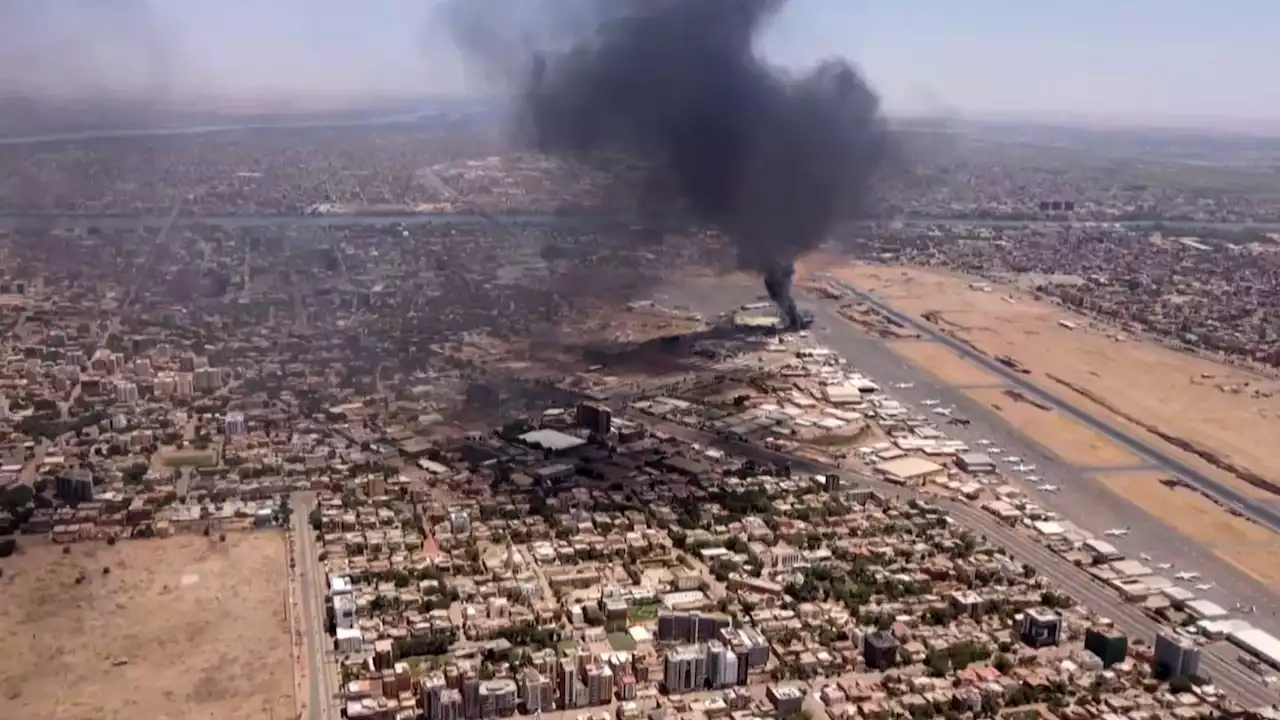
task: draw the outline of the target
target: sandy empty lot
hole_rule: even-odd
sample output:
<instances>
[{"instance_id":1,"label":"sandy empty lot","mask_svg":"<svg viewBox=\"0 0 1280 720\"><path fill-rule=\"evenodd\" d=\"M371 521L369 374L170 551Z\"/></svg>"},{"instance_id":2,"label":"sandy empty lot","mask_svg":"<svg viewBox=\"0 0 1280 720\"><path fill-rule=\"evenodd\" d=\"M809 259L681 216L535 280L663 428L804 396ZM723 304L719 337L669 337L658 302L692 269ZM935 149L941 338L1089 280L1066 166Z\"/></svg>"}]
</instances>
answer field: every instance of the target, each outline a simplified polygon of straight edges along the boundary
<instances>
[{"instance_id":1,"label":"sandy empty lot","mask_svg":"<svg viewBox=\"0 0 1280 720\"><path fill-rule=\"evenodd\" d=\"M1280 565L1274 559L1280 555L1280 537L1247 519L1234 516L1194 490L1185 488L1170 488L1159 482L1162 474L1154 472L1104 473L1096 476L1108 490L1142 508L1153 516L1178 529L1181 533L1211 549L1219 557L1271 587L1280 589Z\"/></svg>"},{"instance_id":2,"label":"sandy empty lot","mask_svg":"<svg viewBox=\"0 0 1280 720\"><path fill-rule=\"evenodd\" d=\"M104 544L71 546L71 555L63 555L60 546L32 547L0 562L0 616L6 631L0 662L0 717L54 720L121 718L159 720L293 717L294 709L292 665L285 608L286 577L283 535L265 532L228 534L225 544L203 537L183 536L165 539L122 541L112 548Z\"/></svg>"},{"instance_id":3,"label":"sandy empty lot","mask_svg":"<svg viewBox=\"0 0 1280 720\"><path fill-rule=\"evenodd\" d=\"M843 265L830 261L827 271L858 287L872 291L896 308L918 317L932 312L940 326L991 355L1010 355L1033 372L1028 378L1065 400L1110 421L1118 414L1151 429L1140 431L1149 441L1256 497L1274 498L1275 494L1257 485L1269 482L1280 485L1280 432L1280 392L1270 397L1253 397L1251 390L1280 390L1280 384L1224 364L1168 349L1153 342L1111 339L1116 331L1090 328L1088 320L1010 287L994 285L991 292L972 290L971 279L938 271L892 267ZM1180 451L1152 430L1187 441L1245 471L1216 468L1191 452ZM1110 407L1111 411L1048 375L1075 386ZM1071 319L1082 325L1071 331L1057 324L1060 319ZM1243 476L1251 471L1264 482L1249 484ZM1248 391L1237 393L1225 390L1248 382Z\"/></svg>"},{"instance_id":4,"label":"sandy empty lot","mask_svg":"<svg viewBox=\"0 0 1280 720\"><path fill-rule=\"evenodd\" d=\"M894 352L910 362L922 368L944 382L959 387L988 386L1003 384L1002 379L936 342L924 340L889 341L889 346Z\"/></svg>"},{"instance_id":5,"label":"sandy empty lot","mask_svg":"<svg viewBox=\"0 0 1280 720\"><path fill-rule=\"evenodd\" d=\"M1117 468L1136 467L1142 463L1142 459L1122 446L1076 420L1056 410L1045 410L1015 398L998 389L967 390L966 395L997 413L1013 427L1063 460L1081 468Z\"/></svg>"}]
</instances>

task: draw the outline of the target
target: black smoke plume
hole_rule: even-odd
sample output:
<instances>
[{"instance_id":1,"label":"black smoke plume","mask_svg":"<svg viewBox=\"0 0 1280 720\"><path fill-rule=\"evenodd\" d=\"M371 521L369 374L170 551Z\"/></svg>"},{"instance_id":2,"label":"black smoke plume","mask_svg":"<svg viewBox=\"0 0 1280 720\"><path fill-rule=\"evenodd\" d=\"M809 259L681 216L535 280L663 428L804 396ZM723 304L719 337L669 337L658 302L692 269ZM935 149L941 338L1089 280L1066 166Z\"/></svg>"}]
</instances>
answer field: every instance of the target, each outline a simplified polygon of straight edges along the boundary
<instances>
[{"instance_id":1,"label":"black smoke plume","mask_svg":"<svg viewBox=\"0 0 1280 720\"><path fill-rule=\"evenodd\" d=\"M620 151L647 161L673 188L679 200L700 220L721 228L736 245L741 267L762 274L768 291L792 329L804 323L790 293L795 260L821 243L835 219L856 214L862 208L872 176L885 153L887 132L876 95L846 61L830 59L805 76L792 76L769 66L756 53L755 40L784 0L613 0L568 3L580 24L585 7L597 13L593 30L545 50L527 36L504 36L479 20L483 0L460 0L453 25L463 48L472 52L487 71L522 68L518 96L538 150L575 156L596 151ZM555 10L549 7L542 26L555 28Z\"/></svg>"}]
</instances>

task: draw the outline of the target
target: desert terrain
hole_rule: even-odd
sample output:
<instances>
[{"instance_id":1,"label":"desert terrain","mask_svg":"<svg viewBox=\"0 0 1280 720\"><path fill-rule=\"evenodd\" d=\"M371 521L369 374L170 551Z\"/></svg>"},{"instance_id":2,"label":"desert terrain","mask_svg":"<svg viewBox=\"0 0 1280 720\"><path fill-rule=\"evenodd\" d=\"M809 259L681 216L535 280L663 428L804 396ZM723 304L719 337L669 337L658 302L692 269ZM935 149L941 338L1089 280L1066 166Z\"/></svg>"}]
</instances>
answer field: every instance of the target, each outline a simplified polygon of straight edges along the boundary
<instances>
[{"instance_id":1,"label":"desert terrain","mask_svg":"<svg viewBox=\"0 0 1280 720\"><path fill-rule=\"evenodd\" d=\"M958 387L998 386L1004 382L1001 378L957 354L941 344L927 340L902 340L889 342L889 346L895 353L911 363L923 368L945 383Z\"/></svg>"},{"instance_id":2,"label":"desert terrain","mask_svg":"<svg viewBox=\"0 0 1280 720\"><path fill-rule=\"evenodd\" d=\"M1074 419L1055 410L1042 408L999 389L975 389L966 391L966 395L996 413L1014 428L1063 460L1081 468L1131 468L1142 464L1143 460L1124 447Z\"/></svg>"},{"instance_id":3,"label":"desert terrain","mask_svg":"<svg viewBox=\"0 0 1280 720\"><path fill-rule=\"evenodd\" d=\"M294 716L293 675L286 612L286 559L283 535L275 531L227 533L225 542L198 536L74 546L43 545L26 548L0 563L0 616L6 629L5 650L0 655L0 717L63 720L115 718L180 719L285 718Z\"/></svg>"},{"instance_id":4,"label":"desert terrain","mask_svg":"<svg viewBox=\"0 0 1280 720\"><path fill-rule=\"evenodd\" d=\"M1280 588L1280 566L1274 560L1280 553L1280 537L1247 519L1230 515L1208 498L1193 489L1183 487L1171 488L1160 482L1164 474L1148 472L1102 473L1096 477L1108 490L1142 508L1157 518L1213 551L1217 556L1272 588Z\"/></svg>"},{"instance_id":5,"label":"desert terrain","mask_svg":"<svg viewBox=\"0 0 1280 720\"><path fill-rule=\"evenodd\" d=\"M934 270L830 263L826 270L858 288L870 291L897 309L918 317L930 316L934 325L992 356L1009 355L1030 371L1028 378L1059 398L1133 433L1255 497L1275 499L1280 492L1280 428L1280 383L1226 364L1163 347L1154 341L1116 337L1115 329L1098 325L1013 287L990 284L990 292L970 288L974 279ZM954 371L944 368L932 370L933 358L920 356L923 368L943 377ZM1058 324L1066 318L1078 324L1074 331Z\"/></svg>"}]
</instances>

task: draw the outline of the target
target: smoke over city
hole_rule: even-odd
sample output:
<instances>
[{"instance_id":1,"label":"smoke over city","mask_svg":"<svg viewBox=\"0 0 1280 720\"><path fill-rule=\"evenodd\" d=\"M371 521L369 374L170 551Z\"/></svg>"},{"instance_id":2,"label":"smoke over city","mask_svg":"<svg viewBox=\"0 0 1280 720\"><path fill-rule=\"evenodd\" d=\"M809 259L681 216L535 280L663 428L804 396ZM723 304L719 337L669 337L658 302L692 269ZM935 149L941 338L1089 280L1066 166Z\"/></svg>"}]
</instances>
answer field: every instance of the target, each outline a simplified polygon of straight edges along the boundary
<instances>
[{"instance_id":1,"label":"smoke over city","mask_svg":"<svg viewBox=\"0 0 1280 720\"><path fill-rule=\"evenodd\" d=\"M835 219L856 214L863 207L871 180L886 151L887 133L875 94L847 62L833 59L798 77L768 66L755 51L755 39L783 4L782 0L625 0L540 3L540 25L532 31L510 32L509 3L461 0L445 7L459 44L485 72L503 74L516 91L537 150L573 157L594 151L621 151L649 162L661 176L670 179L676 198L699 219L723 230L735 243L741 267L762 274L767 290L792 328L803 324L790 292L796 259L819 245Z\"/></svg>"}]
</instances>

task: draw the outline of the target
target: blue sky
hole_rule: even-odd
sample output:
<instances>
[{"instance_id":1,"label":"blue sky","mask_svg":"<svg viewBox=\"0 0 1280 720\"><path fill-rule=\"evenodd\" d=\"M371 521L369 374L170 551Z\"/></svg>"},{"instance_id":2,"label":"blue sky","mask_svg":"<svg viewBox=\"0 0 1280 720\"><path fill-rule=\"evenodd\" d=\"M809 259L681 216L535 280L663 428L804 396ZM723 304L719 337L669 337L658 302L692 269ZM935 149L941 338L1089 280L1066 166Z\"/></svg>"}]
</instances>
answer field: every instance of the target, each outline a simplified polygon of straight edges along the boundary
<instances>
[{"instance_id":1,"label":"blue sky","mask_svg":"<svg viewBox=\"0 0 1280 720\"><path fill-rule=\"evenodd\" d=\"M769 58L799 67L829 55L845 55L863 69L891 112L944 112L963 116L1020 115L1025 116L1094 115L1154 118L1164 116L1280 118L1280 3L1273 0L1070 0L793 0L764 38ZM452 92L477 87L446 40L430 31L430 0L2 0L0 7L0 88L19 86L98 88L150 87L177 94L195 90L209 95L352 96Z\"/></svg>"}]
</instances>

